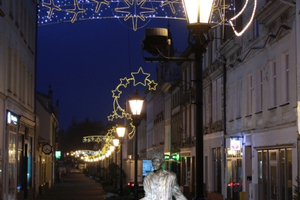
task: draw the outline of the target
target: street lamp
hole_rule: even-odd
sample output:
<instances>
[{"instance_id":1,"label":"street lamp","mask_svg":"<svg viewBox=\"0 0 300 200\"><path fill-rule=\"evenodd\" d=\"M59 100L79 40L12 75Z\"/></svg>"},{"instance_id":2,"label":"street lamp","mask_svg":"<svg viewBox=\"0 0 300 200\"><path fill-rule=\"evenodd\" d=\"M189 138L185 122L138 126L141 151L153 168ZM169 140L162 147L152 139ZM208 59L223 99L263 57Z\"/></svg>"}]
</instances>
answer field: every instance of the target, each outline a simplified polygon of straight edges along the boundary
<instances>
[{"instance_id":1,"label":"street lamp","mask_svg":"<svg viewBox=\"0 0 300 200\"><path fill-rule=\"evenodd\" d=\"M195 59L192 60L196 63L195 72L195 79L196 103L196 124L195 131L196 139L195 144L196 170L196 182L195 195L194 200L202 200L207 199L204 197L203 178L203 73L203 68L202 64L203 60L203 55L206 51L209 40L205 35L211 27L210 24L214 3L214 0L182 0L185 10L187 21L187 27L189 31L188 41L195 55ZM161 54L160 57L152 58L148 58L144 57L145 60L150 61L190 61L193 59L186 58L166 57L161 53L160 49L169 49L165 46L161 47L163 45L168 45L167 41L169 37L163 37L162 31L157 30L149 33L145 37L143 41L143 50L145 50L149 53L153 55ZM159 46L156 42L159 42ZM164 39L162 42L162 37ZM155 40L155 42L151 42Z\"/></svg>"},{"instance_id":2,"label":"street lamp","mask_svg":"<svg viewBox=\"0 0 300 200\"><path fill-rule=\"evenodd\" d=\"M140 117L143 104L144 100L138 93L136 90L134 94L129 100L128 99L130 107L132 116L133 124L135 127L135 169L134 174L135 172L134 190L134 199L137 200L138 198L138 186L137 177L137 173L138 151L138 131L138 127L140 123Z\"/></svg>"},{"instance_id":3,"label":"street lamp","mask_svg":"<svg viewBox=\"0 0 300 200\"><path fill-rule=\"evenodd\" d=\"M195 54L195 60L196 64L195 71L195 81L196 101L196 125L195 129L196 135L195 147L196 165L195 169L196 177L196 182L195 195L194 200L202 200L207 199L204 197L203 178L203 134L203 70L203 55L206 51L206 48L209 41L204 35L210 28L210 24L212 13L214 0L183 0L188 25L187 26L190 32L189 37L189 42L192 47Z\"/></svg>"},{"instance_id":4,"label":"street lamp","mask_svg":"<svg viewBox=\"0 0 300 200\"><path fill-rule=\"evenodd\" d=\"M119 195L122 196L123 196L123 181L122 166L122 149L123 139L125 135L125 130L127 129L123 126L118 126L116 129L117 135L118 133L119 140L118 140L120 143L120 188Z\"/></svg>"}]
</instances>

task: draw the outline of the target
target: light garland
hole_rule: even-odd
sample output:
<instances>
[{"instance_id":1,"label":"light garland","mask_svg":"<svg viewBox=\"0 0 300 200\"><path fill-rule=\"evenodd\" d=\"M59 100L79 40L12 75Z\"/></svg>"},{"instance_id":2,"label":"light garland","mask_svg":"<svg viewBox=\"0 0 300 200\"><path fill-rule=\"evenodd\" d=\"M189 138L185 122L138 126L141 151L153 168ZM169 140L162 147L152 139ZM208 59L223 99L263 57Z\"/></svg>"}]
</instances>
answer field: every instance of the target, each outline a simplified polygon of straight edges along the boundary
<instances>
[{"instance_id":1,"label":"light garland","mask_svg":"<svg viewBox=\"0 0 300 200\"><path fill-rule=\"evenodd\" d=\"M73 23L76 21L100 19L118 19L125 27L128 23L122 23L131 19L132 23L131 27L134 31L145 26L152 18L176 19L185 20L184 10L180 0L172 0L163 2L159 0L152 1L146 0L42 0L41 2L40 0L38 21L39 25L52 24L62 22L69 22ZM73 9L69 8L73 6Z\"/></svg>"},{"instance_id":2,"label":"light garland","mask_svg":"<svg viewBox=\"0 0 300 200\"><path fill-rule=\"evenodd\" d=\"M248 28L251 24L254 18L257 5L257 0L254 0L254 4L252 13L251 17L249 21L242 31L238 32L236 30L234 27L233 23L232 21L234 20L242 14L246 8L248 4L249 0L246 0L245 4L241 11L235 16L230 19L229 22L236 36L241 36Z\"/></svg>"},{"instance_id":3,"label":"light garland","mask_svg":"<svg viewBox=\"0 0 300 200\"><path fill-rule=\"evenodd\" d=\"M115 119L119 119L126 118L130 120L131 120L130 127L131 125L132 130L128 134L129 139L131 139L134 135L135 130L130 113L127 113L120 105L118 101L121 96L122 93L121 88L127 88L128 84L132 83L133 86L141 85L146 87L150 90L156 90L157 84L154 80L149 79L150 75L149 73L145 73L142 68L143 67L140 67L137 72L132 72L131 74L131 78L121 78L120 81L119 85L113 90L112 89L113 105L113 110L112 114L107 117L108 121L112 121Z\"/></svg>"},{"instance_id":4,"label":"light garland","mask_svg":"<svg viewBox=\"0 0 300 200\"><path fill-rule=\"evenodd\" d=\"M128 85L132 83L133 86L141 85L145 87L148 87L149 90L156 90L157 85L158 85L154 80L150 80L149 77L150 77L150 73L145 73L142 67L140 67L137 72L132 72L130 78L124 77L125 78L120 78L120 82L114 90L112 90L113 104L113 110L112 114L107 117L109 121L113 121L115 119L124 118L124 117L131 121L130 126L132 129L127 135L129 139L132 139L134 135L135 131L135 126L133 125L133 121L131 117L131 114L127 113L120 105L118 101L120 99L122 92L121 88L127 88ZM111 150L111 146L112 142L115 137L113 136L116 131L117 126L113 126L111 129L110 128L106 134L107 135L98 135L84 136L82 140L83 144L84 143L96 142L99 143L103 141L105 142L104 147L100 150L101 154L108 156L110 155L106 154ZM119 147L117 153L118 152L120 151ZM102 160L104 159L102 156ZM87 157L90 158L90 156ZM119 146L120 147L121 143Z\"/></svg>"}]
</instances>

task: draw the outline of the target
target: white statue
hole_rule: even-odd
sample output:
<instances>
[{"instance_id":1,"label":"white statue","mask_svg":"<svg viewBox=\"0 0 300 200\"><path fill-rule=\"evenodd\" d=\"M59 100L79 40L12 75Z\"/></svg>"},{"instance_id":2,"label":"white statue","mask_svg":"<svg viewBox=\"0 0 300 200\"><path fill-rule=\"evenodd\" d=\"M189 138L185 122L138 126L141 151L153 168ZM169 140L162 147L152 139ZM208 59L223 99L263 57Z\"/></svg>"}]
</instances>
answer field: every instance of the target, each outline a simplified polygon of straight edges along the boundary
<instances>
[{"instance_id":1,"label":"white statue","mask_svg":"<svg viewBox=\"0 0 300 200\"><path fill-rule=\"evenodd\" d=\"M187 200L185 196L183 195L177 182L176 174L172 172L162 169L162 166L165 160L164 159L164 154L160 152L155 152L152 157L152 164L154 171L149 173L144 179L143 186L144 184L145 197L141 199L144 200L172 200L172 196L173 196L178 200Z\"/></svg>"}]
</instances>

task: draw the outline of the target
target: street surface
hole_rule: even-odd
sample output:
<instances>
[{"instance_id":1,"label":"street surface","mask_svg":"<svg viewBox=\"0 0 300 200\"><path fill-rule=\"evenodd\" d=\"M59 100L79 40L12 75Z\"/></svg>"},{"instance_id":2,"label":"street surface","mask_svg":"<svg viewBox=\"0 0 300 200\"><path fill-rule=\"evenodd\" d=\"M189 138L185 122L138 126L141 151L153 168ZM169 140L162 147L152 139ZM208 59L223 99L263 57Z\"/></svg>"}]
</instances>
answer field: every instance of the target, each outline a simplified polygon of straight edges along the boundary
<instances>
[{"instance_id":1,"label":"street surface","mask_svg":"<svg viewBox=\"0 0 300 200\"><path fill-rule=\"evenodd\" d=\"M43 194L38 196L37 200L97 200L104 200L107 192L104 191L100 183L95 181L94 179L91 179L83 174L81 170L73 168L74 167L67 167L67 174L64 180L64 183L62 183L58 180L55 186L47 191Z\"/></svg>"}]
</instances>

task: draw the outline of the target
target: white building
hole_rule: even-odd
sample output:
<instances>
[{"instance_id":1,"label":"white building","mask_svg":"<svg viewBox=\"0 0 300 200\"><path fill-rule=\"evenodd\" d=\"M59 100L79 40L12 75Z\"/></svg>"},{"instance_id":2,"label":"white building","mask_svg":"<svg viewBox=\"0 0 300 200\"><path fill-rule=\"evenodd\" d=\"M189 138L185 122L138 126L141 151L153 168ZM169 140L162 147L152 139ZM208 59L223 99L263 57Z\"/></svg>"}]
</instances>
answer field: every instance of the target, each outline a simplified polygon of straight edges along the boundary
<instances>
[{"instance_id":1,"label":"white building","mask_svg":"<svg viewBox=\"0 0 300 200\"><path fill-rule=\"evenodd\" d=\"M36 29L37 14L36 11L36 1L28 0L22 1L11 0L7 1L0 1L0 91L0 179L0 199L10 200L11 199L22 199L33 196L35 191L34 169L35 154L34 156L35 132L35 127L36 121L34 111L35 107L34 92L35 81Z\"/></svg>"},{"instance_id":2,"label":"white building","mask_svg":"<svg viewBox=\"0 0 300 200\"><path fill-rule=\"evenodd\" d=\"M258 6L254 21L248 30L240 37L235 37L225 43L220 50L221 54L225 55L228 66L226 109L226 120L225 151L226 155L225 170L225 179L222 193L226 198L239 199L240 191L245 192L245 199L270 199L285 200L292 199L295 178L298 174L298 99L299 99L297 77L299 65L299 50L296 45L299 41L299 9L295 10L296 4L290 1L271 0L273 1L258 1ZM233 141L239 141L235 145L240 146L241 150L233 150ZM251 7L245 11L244 16L251 14Z\"/></svg>"}]
</instances>

